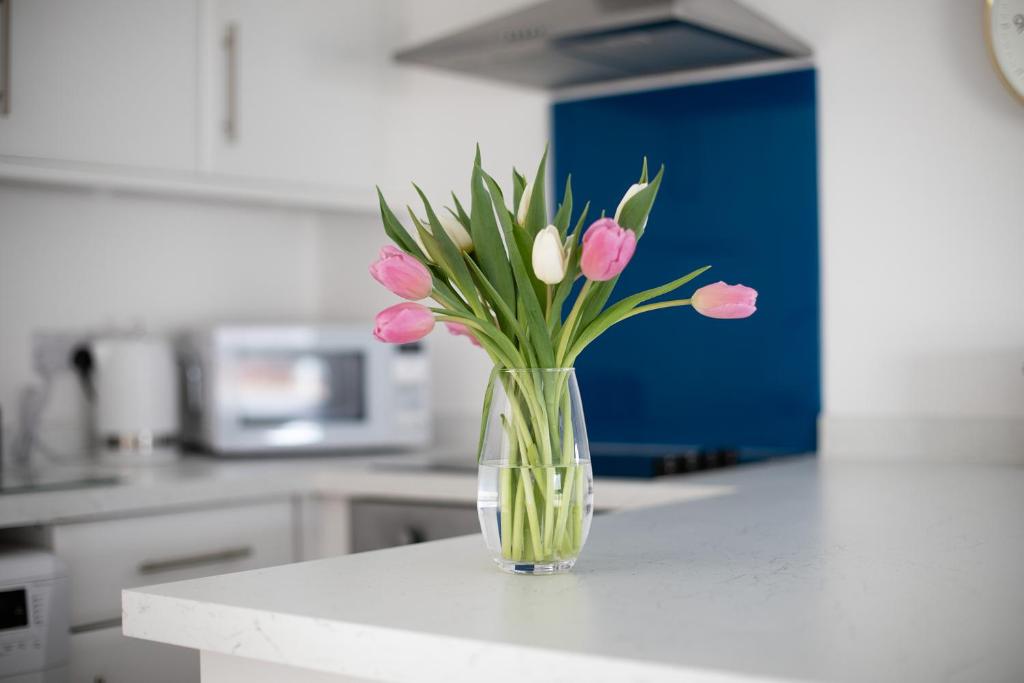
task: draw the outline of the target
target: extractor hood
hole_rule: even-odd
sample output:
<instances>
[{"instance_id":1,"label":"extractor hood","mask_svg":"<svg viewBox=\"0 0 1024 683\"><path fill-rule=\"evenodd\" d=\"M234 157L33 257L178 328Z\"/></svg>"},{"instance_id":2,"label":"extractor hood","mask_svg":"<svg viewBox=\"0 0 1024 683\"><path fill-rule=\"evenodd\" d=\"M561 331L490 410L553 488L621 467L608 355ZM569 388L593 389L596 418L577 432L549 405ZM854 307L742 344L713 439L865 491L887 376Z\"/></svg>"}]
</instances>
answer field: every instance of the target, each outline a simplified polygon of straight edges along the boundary
<instances>
[{"instance_id":1,"label":"extractor hood","mask_svg":"<svg viewBox=\"0 0 1024 683\"><path fill-rule=\"evenodd\" d=\"M548 0L516 12L465 29L426 44L397 53L398 62L420 64L523 85L550 89L686 70L809 55L808 46L734 0Z\"/></svg>"}]
</instances>

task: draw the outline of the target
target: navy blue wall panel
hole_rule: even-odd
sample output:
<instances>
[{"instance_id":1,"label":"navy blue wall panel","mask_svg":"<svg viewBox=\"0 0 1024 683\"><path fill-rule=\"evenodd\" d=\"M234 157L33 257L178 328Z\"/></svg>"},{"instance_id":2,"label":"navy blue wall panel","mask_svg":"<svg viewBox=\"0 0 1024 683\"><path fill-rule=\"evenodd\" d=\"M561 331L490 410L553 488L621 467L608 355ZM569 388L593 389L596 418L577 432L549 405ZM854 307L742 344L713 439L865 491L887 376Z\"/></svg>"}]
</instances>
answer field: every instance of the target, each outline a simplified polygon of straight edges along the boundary
<instances>
[{"instance_id":1,"label":"navy blue wall panel","mask_svg":"<svg viewBox=\"0 0 1024 683\"><path fill-rule=\"evenodd\" d=\"M553 154L559 197L565 176L571 172L577 208L588 199L611 216L624 190L638 177L642 156L648 156L652 172L665 163L666 174L647 230L612 299L669 281L703 264L714 265L693 287L721 280L753 286L759 291L758 312L747 320L729 321L706 319L689 308L663 310L630 319L609 331L582 355L577 364L591 442L663 443L810 450L815 447L815 421L820 408L819 288L815 72L796 72L555 104L553 108Z\"/></svg>"}]
</instances>

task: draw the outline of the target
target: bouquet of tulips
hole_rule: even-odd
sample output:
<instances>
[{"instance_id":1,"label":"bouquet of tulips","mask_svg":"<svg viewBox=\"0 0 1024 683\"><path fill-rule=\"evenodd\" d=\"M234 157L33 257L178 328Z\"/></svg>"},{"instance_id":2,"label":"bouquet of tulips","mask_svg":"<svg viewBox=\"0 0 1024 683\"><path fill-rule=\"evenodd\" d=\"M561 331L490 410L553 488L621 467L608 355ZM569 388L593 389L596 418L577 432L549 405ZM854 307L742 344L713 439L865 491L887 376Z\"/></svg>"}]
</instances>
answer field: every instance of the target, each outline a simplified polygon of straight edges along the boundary
<instances>
[{"instance_id":1,"label":"bouquet of tulips","mask_svg":"<svg viewBox=\"0 0 1024 683\"><path fill-rule=\"evenodd\" d=\"M381 342L411 343L429 334L438 320L485 351L495 366L486 389L479 451L483 454L489 408L497 381L513 408L500 417L506 462L552 471L510 473L501 480L501 553L509 561L540 561L572 556L582 542L578 511L570 505L582 492L581 478L573 476L577 458L566 379L545 380L539 369L571 368L585 348L615 324L644 312L687 305L712 318L744 318L755 312L756 290L720 282L697 289L690 298L660 299L708 270L706 265L661 286L627 296L608 306L619 275L634 255L662 180L664 166L651 181L645 158L639 180L626 190L612 217L602 216L588 225L589 202L575 218L571 179L566 180L563 198L551 217L545 192L546 151L531 181L513 169L511 204L495 180L482 167L478 148L471 176L469 211L453 192L451 206L437 210L415 184L422 203L422 215L408 208L414 236L403 227L378 189L383 228L394 244L384 247L370 269L371 276L405 301L379 312L373 333ZM438 304L432 307L414 302L430 297Z\"/></svg>"}]
</instances>

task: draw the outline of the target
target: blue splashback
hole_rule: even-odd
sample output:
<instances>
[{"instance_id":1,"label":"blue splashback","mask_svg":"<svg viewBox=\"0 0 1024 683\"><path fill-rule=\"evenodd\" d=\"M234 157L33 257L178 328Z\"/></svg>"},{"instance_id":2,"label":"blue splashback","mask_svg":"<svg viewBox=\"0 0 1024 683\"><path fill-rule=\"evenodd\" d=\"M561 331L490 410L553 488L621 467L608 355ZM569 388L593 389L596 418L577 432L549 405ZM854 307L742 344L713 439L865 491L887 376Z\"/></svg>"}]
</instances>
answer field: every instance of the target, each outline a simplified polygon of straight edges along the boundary
<instances>
[{"instance_id":1,"label":"blue splashback","mask_svg":"<svg viewBox=\"0 0 1024 683\"><path fill-rule=\"evenodd\" d=\"M611 329L583 354L577 364L591 442L663 443L813 451L820 400L819 287L815 71L795 72L554 104L553 109L553 154L559 197L565 176L571 173L577 208L587 200L611 216L625 188L637 178L645 154L653 173L664 162L666 174L644 236L612 299L654 286L710 263L714 267L678 294L684 298L697 286L721 280L754 286L759 292L757 313L746 321L708 320L688 308L662 310L633 318Z\"/></svg>"}]
</instances>

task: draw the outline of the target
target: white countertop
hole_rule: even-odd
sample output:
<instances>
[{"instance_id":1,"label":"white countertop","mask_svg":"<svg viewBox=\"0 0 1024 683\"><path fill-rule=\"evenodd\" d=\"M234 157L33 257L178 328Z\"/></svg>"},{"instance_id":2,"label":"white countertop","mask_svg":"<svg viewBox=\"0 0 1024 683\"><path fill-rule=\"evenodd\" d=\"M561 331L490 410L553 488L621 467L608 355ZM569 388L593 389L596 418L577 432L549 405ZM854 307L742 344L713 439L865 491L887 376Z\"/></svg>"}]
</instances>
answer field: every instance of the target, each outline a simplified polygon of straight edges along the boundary
<instances>
[{"instance_id":1,"label":"white countertop","mask_svg":"<svg viewBox=\"0 0 1024 683\"><path fill-rule=\"evenodd\" d=\"M555 576L515 576L498 572L477 536L125 591L123 629L128 635L239 657L374 680L409 681L487 680L676 681L798 680L803 681L1024 681L1024 581L1024 468L911 464L817 463L803 459L698 476L687 481L735 486L735 494L596 517L590 538L573 573ZM594 494L599 499L608 487L598 480Z\"/></svg>"},{"instance_id":2,"label":"white countertop","mask_svg":"<svg viewBox=\"0 0 1024 683\"><path fill-rule=\"evenodd\" d=\"M463 470L424 470L420 465L439 457L451 458L447 453L422 453L238 460L188 456L168 464L145 467L99 467L79 468L75 471L93 476L114 475L120 478L117 484L0 494L0 528L53 524L98 518L141 514L206 505L227 505L271 497L299 495L428 501L474 504L476 499L476 469ZM600 505L607 509L624 509L699 498L724 492L722 487L706 486L685 478L669 480L603 480Z\"/></svg>"}]
</instances>

